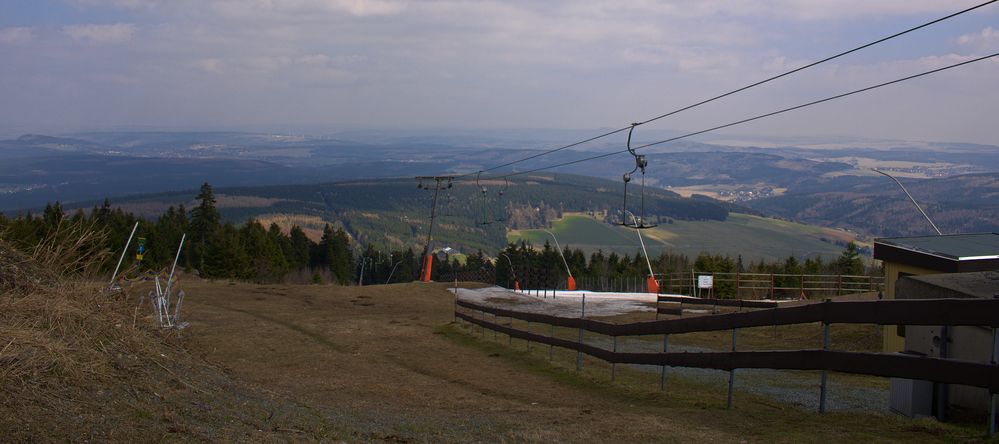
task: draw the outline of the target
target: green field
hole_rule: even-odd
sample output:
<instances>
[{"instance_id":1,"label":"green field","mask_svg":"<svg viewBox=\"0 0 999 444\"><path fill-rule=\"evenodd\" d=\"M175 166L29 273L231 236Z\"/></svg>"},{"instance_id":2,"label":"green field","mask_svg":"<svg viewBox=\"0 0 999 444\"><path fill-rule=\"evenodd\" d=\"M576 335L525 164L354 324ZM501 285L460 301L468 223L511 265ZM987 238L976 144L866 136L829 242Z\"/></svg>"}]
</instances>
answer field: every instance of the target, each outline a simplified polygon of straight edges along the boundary
<instances>
[{"instance_id":1,"label":"green field","mask_svg":"<svg viewBox=\"0 0 999 444\"><path fill-rule=\"evenodd\" d=\"M651 229L641 230L647 247L651 255L669 251L694 256L704 252L734 256L741 254L745 260L770 260L783 259L790 255L812 257L819 255L829 258L840 255L843 248L834 244L836 240L850 241L853 236L843 231L732 212L726 221L677 221ZM554 222L551 231L555 233L561 246L581 249L588 254L597 250L632 255L641 250L635 229L607 224L586 215L567 214L563 219ZM522 230L508 233L508 242L528 241L535 245L541 245L547 240L551 241L551 236L541 230Z\"/></svg>"}]
</instances>

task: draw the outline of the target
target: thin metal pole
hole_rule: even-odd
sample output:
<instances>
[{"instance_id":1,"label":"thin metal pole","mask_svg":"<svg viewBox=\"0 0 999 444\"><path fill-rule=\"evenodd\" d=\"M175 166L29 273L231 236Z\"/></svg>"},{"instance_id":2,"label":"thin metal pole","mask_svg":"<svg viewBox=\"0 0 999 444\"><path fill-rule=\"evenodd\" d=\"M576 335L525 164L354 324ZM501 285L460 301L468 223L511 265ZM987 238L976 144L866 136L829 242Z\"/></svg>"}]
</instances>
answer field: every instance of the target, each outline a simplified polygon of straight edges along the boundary
<instances>
[{"instance_id":1,"label":"thin metal pole","mask_svg":"<svg viewBox=\"0 0 999 444\"><path fill-rule=\"evenodd\" d=\"M423 267L421 270L421 280L425 277L427 283L430 280L429 275L431 273L426 273L427 261L431 254L431 248L433 229L435 224L436 210L436 206L441 183L441 178L435 178L435 182L436 184L432 204L432 208L429 228L427 238L427 243L424 252L424 260ZM425 274L428 276L423 276Z\"/></svg>"},{"instance_id":2,"label":"thin metal pole","mask_svg":"<svg viewBox=\"0 0 999 444\"><path fill-rule=\"evenodd\" d=\"M168 315L167 317L168 321L168 324L172 324L169 315L170 298L171 296L173 280L176 268L186 237L186 233L183 233L175 257L166 285L166 291Z\"/></svg>"},{"instance_id":3,"label":"thin metal pole","mask_svg":"<svg viewBox=\"0 0 999 444\"><path fill-rule=\"evenodd\" d=\"M561 249L558 241L556 236L552 232L548 230L541 230L552 236L556 244L556 248L559 252L560 256L562 259L569 277L572 278L571 270L570 270L567 262Z\"/></svg>"},{"instance_id":4,"label":"thin metal pole","mask_svg":"<svg viewBox=\"0 0 999 444\"><path fill-rule=\"evenodd\" d=\"M495 329L493 329L494 334L494 338L492 339L497 340L498 338L498 331ZM494 324L497 324L498 326L498 317L495 313L494 315Z\"/></svg>"},{"instance_id":5,"label":"thin metal pole","mask_svg":"<svg viewBox=\"0 0 999 444\"><path fill-rule=\"evenodd\" d=\"M735 368L729 370L728 390L727 401L727 409L731 410L733 405L733 400L734 380ZM734 353L737 349L737 329L733 328L732 333L732 350Z\"/></svg>"},{"instance_id":6,"label":"thin metal pole","mask_svg":"<svg viewBox=\"0 0 999 444\"><path fill-rule=\"evenodd\" d=\"M120 269L120 267L127 252L131 241L137 229L139 222L137 221L134 226L128 239L123 250L114 272L109 283L109 288L113 285L116 278Z\"/></svg>"},{"instance_id":7,"label":"thin metal pole","mask_svg":"<svg viewBox=\"0 0 999 444\"><path fill-rule=\"evenodd\" d=\"M635 225L636 232L640 241L643 253L645 257L649 272L650 277L654 275L654 273L651 264L641 232L638 221L634 214L629 211L625 210L626 213L630 214Z\"/></svg>"},{"instance_id":8,"label":"thin metal pole","mask_svg":"<svg viewBox=\"0 0 999 444\"><path fill-rule=\"evenodd\" d=\"M661 368L660 390L665 392L667 377L667 368L664 364ZM668 343L669 335L664 333L663 338L663 352L668 354L668 347L669 349Z\"/></svg>"},{"instance_id":9,"label":"thin metal pole","mask_svg":"<svg viewBox=\"0 0 999 444\"><path fill-rule=\"evenodd\" d=\"M577 350L577 371L582 370L583 364L583 355L581 350ZM581 314L580 319L585 319L585 292L582 296L581 310ZM582 345L583 341L583 329L581 325L578 331L578 344Z\"/></svg>"},{"instance_id":10,"label":"thin metal pole","mask_svg":"<svg viewBox=\"0 0 999 444\"><path fill-rule=\"evenodd\" d=\"M828 372L824 368L821 372L821 384L820 389L819 412L821 414L826 412L827 390L827 384ZM823 322L823 351L828 351L830 346L830 324L827 322Z\"/></svg>"},{"instance_id":11,"label":"thin metal pole","mask_svg":"<svg viewBox=\"0 0 999 444\"><path fill-rule=\"evenodd\" d=\"M909 199L933 228L937 235L942 235L941 231L938 228L921 207L897 178L882 171L878 169L874 168L872 170L876 172L892 179L903 191Z\"/></svg>"}]
</instances>

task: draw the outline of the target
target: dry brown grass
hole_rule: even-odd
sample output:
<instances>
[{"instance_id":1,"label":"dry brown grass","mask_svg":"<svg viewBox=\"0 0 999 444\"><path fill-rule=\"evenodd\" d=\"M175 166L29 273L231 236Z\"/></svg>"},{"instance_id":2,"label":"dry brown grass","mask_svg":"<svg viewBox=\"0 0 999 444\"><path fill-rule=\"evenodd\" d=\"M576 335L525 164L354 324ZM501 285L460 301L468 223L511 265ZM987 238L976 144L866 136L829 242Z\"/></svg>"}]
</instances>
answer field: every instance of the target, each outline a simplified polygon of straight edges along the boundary
<instances>
[{"instance_id":1,"label":"dry brown grass","mask_svg":"<svg viewBox=\"0 0 999 444\"><path fill-rule=\"evenodd\" d=\"M7 293L16 293L28 292L52 285L56 280L55 275L40 267L28 256L14 249L0 239L0 292Z\"/></svg>"},{"instance_id":2,"label":"dry brown grass","mask_svg":"<svg viewBox=\"0 0 999 444\"><path fill-rule=\"evenodd\" d=\"M81 247L92 231L68 230L60 233L62 241L48 240L30 250L42 263L0 241L0 442L105 441L134 442L169 437L180 440L228 441L273 440L288 430L309 427L320 432L313 439L328 439L330 431L312 412L232 380L216 368L189 354L183 347L188 332L156 328L148 305L137 306L137 295L150 290L140 286L118 292L107 291L105 284L80 280L81 274L103 256Z\"/></svg>"},{"instance_id":3,"label":"dry brown grass","mask_svg":"<svg viewBox=\"0 0 999 444\"><path fill-rule=\"evenodd\" d=\"M59 275L70 276L88 276L98 272L101 266L110 253L105 247L107 235L107 230L99 227L95 221L61 219L58 224L47 233L38 244L30 246L23 246L40 269L48 270Z\"/></svg>"}]
</instances>

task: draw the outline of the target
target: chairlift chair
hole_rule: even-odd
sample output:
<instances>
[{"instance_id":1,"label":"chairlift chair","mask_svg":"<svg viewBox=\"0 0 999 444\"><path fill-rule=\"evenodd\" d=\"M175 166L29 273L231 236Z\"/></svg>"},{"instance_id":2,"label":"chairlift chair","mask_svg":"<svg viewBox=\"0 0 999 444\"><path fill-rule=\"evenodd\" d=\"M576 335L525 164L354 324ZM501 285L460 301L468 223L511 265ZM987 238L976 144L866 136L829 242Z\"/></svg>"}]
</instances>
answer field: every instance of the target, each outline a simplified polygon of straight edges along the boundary
<instances>
[{"instance_id":1,"label":"chairlift chair","mask_svg":"<svg viewBox=\"0 0 999 444\"><path fill-rule=\"evenodd\" d=\"M637 154L635 150L630 146L632 133L638 123L632 123L627 140L627 150L635 158L635 168L629 172L623 175L624 186L624 190L621 225L631 227L637 229L647 229L656 227L659 224L646 224L644 215L645 189L645 173L648 162L645 156ZM636 171L640 171L642 176L641 191L640 193L641 197L640 216L635 216L633 212L631 216L635 219L634 224L627 223L627 215L629 212L627 209L627 199L628 195L627 188L632 176Z\"/></svg>"},{"instance_id":2,"label":"chairlift chair","mask_svg":"<svg viewBox=\"0 0 999 444\"><path fill-rule=\"evenodd\" d=\"M491 220L487 220L486 215L486 208L487 188L481 185L479 181L482 170L476 174L476 186L480 191L481 199L480 203L481 211L482 218L480 222L476 222L476 225L481 226L485 226L490 225L494 222Z\"/></svg>"},{"instance_id":3,"label":"chairlift chair","mask_svg":"<svg viewBox=\"0 0 999 444\"><path fill-rule=\"evenodd\" d=\"M501 197L504 195L509 186L508 178L504 177L505 184L503 188L498 191L498 195ZM504 222L507 220L504 213L501 208L499 217L492 222Z\"/></svg>"}]
</instances>

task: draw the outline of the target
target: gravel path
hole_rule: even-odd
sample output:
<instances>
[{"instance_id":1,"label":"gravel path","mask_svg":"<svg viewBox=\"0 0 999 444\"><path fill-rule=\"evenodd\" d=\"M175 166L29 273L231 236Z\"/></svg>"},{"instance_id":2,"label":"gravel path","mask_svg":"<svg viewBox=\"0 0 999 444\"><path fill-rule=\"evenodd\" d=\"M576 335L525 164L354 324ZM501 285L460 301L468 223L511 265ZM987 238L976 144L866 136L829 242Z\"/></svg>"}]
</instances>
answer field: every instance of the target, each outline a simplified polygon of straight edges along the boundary
<instances>
[{"instance_id":1,"label":"gravel path","mask_svg":"<svg viewBox=\"0 0 999 444\"><path fill-rule=\"evenodd\" d=\"M552 297L552 292L539 296L517 293L498 286L480 289L458 289L458 297L463 300L508 308L514 307L519 311L566 316L580 316L582 301L585 293L586 316L612 316L635 312L655 312L655 295L640 293L559 292ZM817 410L819 399L819 371L807 372L764 369L739 369L735 375L735 386L737 390L765 396L777 402ZM827 411L855 411L888 413L888 384L881 387L862 386L845 381L837 381L837 375L832 373L829 377ZM687 368L668 368L668 375L723 386L727 386L728 372L709 369ZM618 341L618 351L656 352L661 350L661 343L635 338L620 337ZM612 339L608 337L587 338L587 343L608 349L612 349ZM707 352L711 349L671 345L671 351L694 352ZM660 373L660 366L633 366L642 371Z\"/></svg>"}]
</instances>

